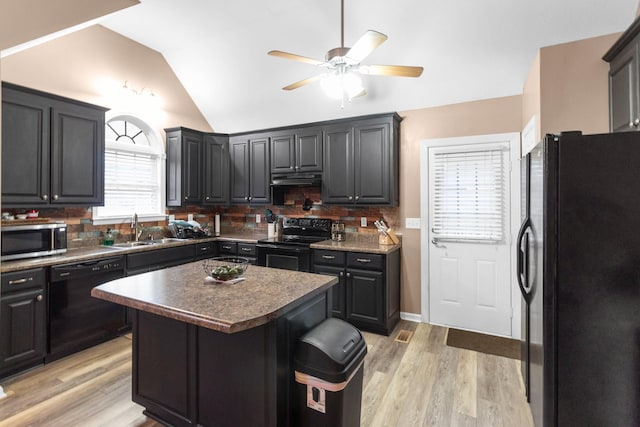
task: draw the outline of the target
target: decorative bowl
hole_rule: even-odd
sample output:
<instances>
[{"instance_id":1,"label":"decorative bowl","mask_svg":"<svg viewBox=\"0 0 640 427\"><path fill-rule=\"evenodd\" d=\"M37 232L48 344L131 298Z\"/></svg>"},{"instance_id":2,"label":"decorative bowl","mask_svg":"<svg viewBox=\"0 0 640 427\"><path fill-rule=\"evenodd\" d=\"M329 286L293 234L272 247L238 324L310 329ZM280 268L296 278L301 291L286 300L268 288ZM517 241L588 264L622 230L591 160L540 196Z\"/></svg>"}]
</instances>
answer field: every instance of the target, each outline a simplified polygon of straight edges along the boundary
<instances>
[{"instance_id":1,"label":"decorative bowl","mask_svg":"<svg viewBox=\"0 0 640 427\"><path fill-rule=\"evenodd\" d=\"M218 257L207 259L203 261L203 267L206 273L213 278L220 281L229 281L241 277L246 270L249 264L249 260L242 257L232 257Z\"/></svg>"}]
</instances>

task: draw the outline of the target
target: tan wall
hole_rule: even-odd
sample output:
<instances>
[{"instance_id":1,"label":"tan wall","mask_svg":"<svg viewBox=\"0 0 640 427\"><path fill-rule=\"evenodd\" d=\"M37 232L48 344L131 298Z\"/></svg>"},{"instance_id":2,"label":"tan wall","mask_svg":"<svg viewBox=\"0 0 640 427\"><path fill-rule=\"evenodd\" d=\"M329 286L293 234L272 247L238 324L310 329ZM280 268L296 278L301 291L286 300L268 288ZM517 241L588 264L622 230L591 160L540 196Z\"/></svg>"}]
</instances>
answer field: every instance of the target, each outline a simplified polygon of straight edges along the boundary
<instances>
[{"instance_id":1,"label":"tan wall","mask_svg":"<svg viewBox=\"0 0 640 427\"><path fill-rule=\"evenodd\" d=\"M541 123L540 119L541 113L540 109L541 105L540 99L541 95L540 52L538 52L531 67L529 74L523 88L522 107L522 127L526 126L535 115L537 121L536 124L536 135L540 138L542 134L541 131Z\"/></svg>"},{"instance_id":2,"label":"tan wall","mask_svg":"<svg viewBox=\"0 0 640 427\"><path fill-rule=\"evenodd\" d=\"M119 10L138 4L138 0L51 0L1 0L0 8L0 51L15 46L100 17Z\"/></svg>"},{"instance_id":3,"label":"tan wall","mask_svg":"<svg viewBox=\"0 0 640 427\"><path fill-rule=\"evenodd\" d=\"M104 106L115 110L135 113L144 116L164 139L162 128L176 126L185 126L204 131L212 130L164 58L161 54L99 25L90 27L8 56L2 59L2 76L5 81ZM161 107L158 111L137 107L128 101L124 107L121 98L121 88L127 80L128 86L138 90L144 87L152 89L161 101Z\"/></svg>"},{"instance_id":4,"label":"tan wall","mask_svg":"<svg viewBox=\"0 0 640 427\"><path fill-rule=\"evenodd\" d=\"M569 130L582 130L584 134L595 133L604 133L609 131L608 99L608 74L609 64L602 60L602 56L614 43L621 34L612 34L543 48L540 50L541 128L543 133L556 133Z\"/></svg>"},{"instance_id":5,"label":"tan wall","mask_svg":"<svg viewBox=\"0 0 640 427\"><path fill-rule=\"evenodd\" d=\"M405 217L420 217L420 143L423 139L453 137L510 132L520 132L522 125L522 96L507 97L452 105L400 112L403 119L401 123L400 184L400 218L403 226ZM420 277L421 273L420 254L420 230L409 230L400 228L403 234L401 311L412 313L421 313L421 290Z\"/></svg>"}]
</instances>

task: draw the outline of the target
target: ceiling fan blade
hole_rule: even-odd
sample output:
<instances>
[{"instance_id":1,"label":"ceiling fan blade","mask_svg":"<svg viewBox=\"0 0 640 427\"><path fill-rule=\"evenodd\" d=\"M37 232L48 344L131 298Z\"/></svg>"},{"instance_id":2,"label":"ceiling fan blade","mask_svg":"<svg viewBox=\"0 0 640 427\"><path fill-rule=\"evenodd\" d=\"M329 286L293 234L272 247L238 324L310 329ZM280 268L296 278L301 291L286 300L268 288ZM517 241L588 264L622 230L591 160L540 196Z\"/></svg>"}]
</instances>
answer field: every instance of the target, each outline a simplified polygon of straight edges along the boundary
<instances>
[{"instance_id":1,"label":"ceiling fan blade","mask_svg":"<svg viewBox=\"0 0 640 427\"><path fill-rule=\"evenodd\" d=\"M359 69L362 74L377 75L394 76L411 77L419 77L423 71L423 67L411 66L383 65L368 65L364 66L360 66Z\"/></svg>"},{"instance_id":2,"label":"ceiling fan blade","mask_svg":"<svg viewBox=\"0 0 640 427\"><path fill-rule=\"evenodd\" d=\"M291 84L282 88L284 90L292 90L300 87L314 82L318 80L323 76L321 75L317 75L312 77L311 77Z\"/></svg>"},{"instance_id":3,"label":"ceiling fan blade","mask_svg":"<svg viewBox=\"0 0 640 427\"><path fill-rule=\"evenodd\" d=\"M294 60L307 63L314 65L321 65L325 62L322 61L290 53L277 50L268 51L268 55L279 57L286 59Z\"/></svg>"},{"instance_id":4,"label":"ceiling fan blade","mask_svg":"<svg viewBox=\"0 0 640 427\"><path fill-rule=\"evenodd\" d=\"M368 30L350 49L345 56L358 63L364 59L376 49L380 45L387 40L387 36L376 31Z\"/></svg>"}]
</instances>

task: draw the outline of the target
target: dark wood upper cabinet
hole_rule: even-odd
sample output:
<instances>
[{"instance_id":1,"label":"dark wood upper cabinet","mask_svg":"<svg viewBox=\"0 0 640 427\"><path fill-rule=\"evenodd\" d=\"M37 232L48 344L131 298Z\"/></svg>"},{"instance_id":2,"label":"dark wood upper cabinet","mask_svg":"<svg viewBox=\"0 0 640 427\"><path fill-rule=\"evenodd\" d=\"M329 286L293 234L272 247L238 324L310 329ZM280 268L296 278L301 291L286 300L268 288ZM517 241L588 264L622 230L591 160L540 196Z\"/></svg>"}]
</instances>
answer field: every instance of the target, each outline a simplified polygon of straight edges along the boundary
<instances>
[{"instance_id":1,"label":"dark wood upper cabinet","mask_svg":"<svg viewBox=\"0 0 640 427\"><path fill-rule=\"evenodd\" d=\"M322 172L323 166L322 150L323 146L323 129L320 125L306 128L298 128L283 132L278 132L271 135L271 174L288 174L298 172Z\"/></svg>"},{"instance_id":2,"label":"dark wood upper cabinet","mask_svg":"<svg viewBox=\"0 0 640 427\"><path fill-rule=\"evenodd\" d=\"M23 207L79 205L93 206L102 205L104 201L104 108L10 84L2 83L2 202L4 206Z\"/></svg>"},{"instance_id":3,"label":"dark wood upper cabinet","mask_svg":"<svg viewBox=\"0 0 640 427\"><path fill-rule=\"evenodd\" d=\"M394 114L329 126L325 127L324 152L324 167L322 193L323 203L336 204L384 205L396 206L398 202L399 184L399 117Z\"/></svg>"},{"instance_id":4,"label":"dark wood upper cabinet","mask_svg":"<svg viewBox=\"0 0 640 427\"><path fill-rule=\"evenodd\" d=\"M203 136L200 132L185 128L165 129L167 157L166 164L166 206L183 206L187 204L201 203L202 198L202 187L203 183L202 172Z\"/></svg>"},{"instance_id":5,"label":"dark wood upper cabinet","mask_svg":"<svg viewBox=\"0 0 640 427\"><path fill-rule=\"evenodd\" d=\"M616 42L602 58L610 63L609 78L609 99L610 131L615 132L640 131L640 62L639 57L640 53L640 16Z\"/></svg>"},{"instance_id":6,"label":"dark wood upper cabinet","mask_svg":"<svg viewBox=\"0 0 640 427\"><path fill-rule=\"evenodd\" d=\"M270 178L269 157L269 135L245 135L232 137L229 144L230 150L230 165L231 169L230 180L230 203L256 203L265 204L271 201L269 182Z\"/></svg>"},{"instance_id":7,"label":"dark wood upper cabinet","mask_svg":"<svg viewBox=\"0 0 640 427\"><path fill-rule=\"evenodd\" d=\"M228 139L228 135L204 134L204 187L203 204L216 204L228 202L229 196L229 166Z\"/></svg>"}]
</instances>

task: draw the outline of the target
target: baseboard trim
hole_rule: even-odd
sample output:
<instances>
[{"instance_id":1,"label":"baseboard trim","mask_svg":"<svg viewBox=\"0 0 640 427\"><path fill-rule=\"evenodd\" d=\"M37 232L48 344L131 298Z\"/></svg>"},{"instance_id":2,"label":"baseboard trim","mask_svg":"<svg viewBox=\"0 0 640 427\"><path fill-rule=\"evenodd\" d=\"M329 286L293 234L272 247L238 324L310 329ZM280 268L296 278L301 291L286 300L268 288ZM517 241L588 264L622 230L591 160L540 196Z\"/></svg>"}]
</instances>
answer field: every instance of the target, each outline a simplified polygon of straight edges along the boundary
<instances>
[{"instance_id":1,"label":"baseboard trim","mask_svg":"<svg viewBox=\"0 0 640 427\"><path fill-rule=\"evenodd\" d=\"M399 317L403 320L405 320L413 322L420 323L422 322L421 317L421 315L417 313L401 312Z\"/></svg>"}]
</instances>

